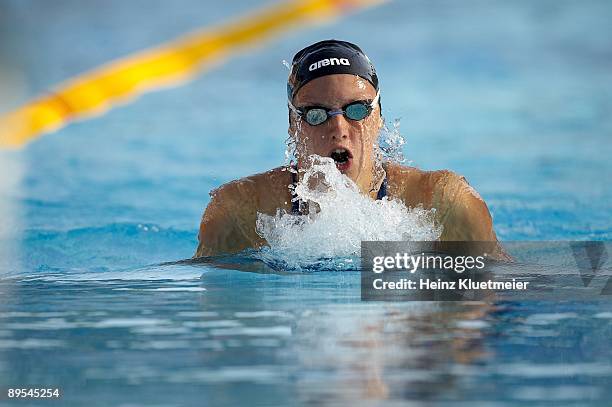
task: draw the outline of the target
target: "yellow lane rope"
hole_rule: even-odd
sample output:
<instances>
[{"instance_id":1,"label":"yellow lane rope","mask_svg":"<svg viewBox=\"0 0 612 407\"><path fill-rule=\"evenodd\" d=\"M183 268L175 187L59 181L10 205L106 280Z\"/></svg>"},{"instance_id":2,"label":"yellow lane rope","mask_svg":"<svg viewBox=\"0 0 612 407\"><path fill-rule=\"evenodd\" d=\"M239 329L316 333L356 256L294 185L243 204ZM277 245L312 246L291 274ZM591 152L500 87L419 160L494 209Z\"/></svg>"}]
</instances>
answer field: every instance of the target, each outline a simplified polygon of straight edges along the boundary
<instances>
[{"instance_id":1,"label":"yellow lane rope","mask_svg":"<svg viewBox=\"0 0 612 407\"><path fill-rule=\"evenodd\" d=\"M43 134L57 130L73 120L80 119L103 113L117 103L126 102L144 92L165 86L175 85L192 77L199 71L241 50L286 31L304 25L325 21L355 9L378 3L384 0L294 0L274 5L231 22L183 37L171 42L112 62L68 81L51 92L41 96L21 107L0 116L0 147L19 147Z\"/></svg>"}]
</instances>

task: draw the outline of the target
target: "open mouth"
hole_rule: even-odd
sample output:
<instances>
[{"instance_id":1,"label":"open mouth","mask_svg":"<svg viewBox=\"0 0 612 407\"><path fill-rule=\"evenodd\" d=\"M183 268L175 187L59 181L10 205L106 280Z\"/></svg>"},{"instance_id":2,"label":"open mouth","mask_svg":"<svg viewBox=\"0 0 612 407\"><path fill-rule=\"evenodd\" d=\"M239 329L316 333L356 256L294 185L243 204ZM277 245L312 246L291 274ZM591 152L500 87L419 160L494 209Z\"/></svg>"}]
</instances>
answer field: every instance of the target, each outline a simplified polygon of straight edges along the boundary
<instances>
[{"instance_id":1,"label":"open mouth","mask_svg":"<svg viewBox=\"0 0 612 407\"><path fill-rule=\"evenodd\" d=\"M344 171L348 169L351 163L352 155L350 151L346 149L342 148L337 148L332 150L329 156L335 161L337 167L340 171Z\"/></svg>"}]
</instances>

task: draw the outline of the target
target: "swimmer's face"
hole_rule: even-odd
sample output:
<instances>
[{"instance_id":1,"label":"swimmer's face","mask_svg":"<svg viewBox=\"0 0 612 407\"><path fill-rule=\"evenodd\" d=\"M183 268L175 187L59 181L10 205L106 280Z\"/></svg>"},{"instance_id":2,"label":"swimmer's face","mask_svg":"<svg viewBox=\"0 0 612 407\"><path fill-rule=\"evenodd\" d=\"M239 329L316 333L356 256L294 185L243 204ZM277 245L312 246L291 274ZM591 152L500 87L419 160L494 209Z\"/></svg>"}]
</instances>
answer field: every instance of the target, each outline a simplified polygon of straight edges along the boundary
<instances>
[{"instance_id":1,"label":"swimmer's face","mask_svg":"<svg viewBox=\"0 0 612 407\"><path fill-rule=\"evenodd\" d=\"M378 102L371 113L364 119L360 121L351 120L342 115L335 115L320 125L312 126L295 114L291 112L289 134L297 136L297 152L298 166L302 168L308 156L314 154L335 159L337 168L360 186L365 187L371 180L375 160L374 156L378 135L383 123ZM298 91L294 98L293 103L298 109L309 106L319 106L339 110L351 102L365 100L373 100L376 96L376 90L369 82L357 76L348 74L335 74L317 78L309 82Z\"/></svg>"}]
</instances>

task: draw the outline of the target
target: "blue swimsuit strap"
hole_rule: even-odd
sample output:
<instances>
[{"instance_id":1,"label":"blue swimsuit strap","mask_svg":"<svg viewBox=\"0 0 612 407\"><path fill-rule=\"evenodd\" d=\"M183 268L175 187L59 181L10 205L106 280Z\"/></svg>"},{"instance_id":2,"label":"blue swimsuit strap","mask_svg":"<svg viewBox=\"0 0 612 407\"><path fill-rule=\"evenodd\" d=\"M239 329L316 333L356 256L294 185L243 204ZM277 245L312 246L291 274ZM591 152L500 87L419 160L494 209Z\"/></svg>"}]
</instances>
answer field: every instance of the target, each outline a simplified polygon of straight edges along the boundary
<instances>
[{"instance_id":1,"label":"blue swimsuit strap","mask_svg":"<svg viewBox=\"0 0 612 407\"><path fill-rule=\"evenodd\" d=\"M382 200L386 195L387 197L387 177L385 176L379 190L377 194L377 200Z\"/></svg>"},{"instance_id":2,"label":"blue swimsuit strap","mask_svg":"<svg viewBox=\"0 0 612 407\"><path fill-rule=\"evenodd\" d=\"M383 198L387 195L387 178L386 175L377 194L377 200L381 200ZM299 200L292 200L292 205L291 214L301 214L300 208L300 204ZM297 172L292 171L297 169L294 167L291 168L292 185L295 187L297 184ZM294 195L293 191L291 195Z\"/></svg>"},{"instance_id":3,"label":"blue swimsuit strap","mask_svg":"<svg viewBox=\"0 0 612 407\"><path fill-rule=\"evenodd\" d=\"M292 184L293 187L291 192L292 196L292 198L295 194L294 189L297 184L297 172L295 168L296 167L291 167L290 172L291 170ZM291 213L294 214L299 214L300 212L300 204L299 200L292 200L292 206Z\"/></svg>"}]
</instances>

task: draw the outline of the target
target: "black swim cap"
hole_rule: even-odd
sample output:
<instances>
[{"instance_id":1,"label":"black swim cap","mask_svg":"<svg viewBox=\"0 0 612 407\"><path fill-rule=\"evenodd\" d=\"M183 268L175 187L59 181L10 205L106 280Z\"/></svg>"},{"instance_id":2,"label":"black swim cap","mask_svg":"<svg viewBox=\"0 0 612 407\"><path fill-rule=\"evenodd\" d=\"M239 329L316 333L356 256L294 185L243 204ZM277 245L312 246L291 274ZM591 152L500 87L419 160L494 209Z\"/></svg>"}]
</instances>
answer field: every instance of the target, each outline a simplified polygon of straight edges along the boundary
<instances>
[{"instance_id":1,"label":"black swim cap","mask_svg":"<svg viewBox=\"0 0 612 407\"><path fill-rule=\"evenodd\" d=\"M332 39L318 42L303 49L294 56L287 86L288 97L291 102L299 89L308 82L319 77L335 74L352 74L360 77L370 82L378 91L378 79L374 67L369 59L358 46L349 42Z\"/></svg>"}]
</instances>

